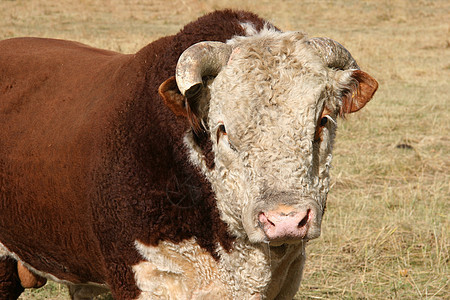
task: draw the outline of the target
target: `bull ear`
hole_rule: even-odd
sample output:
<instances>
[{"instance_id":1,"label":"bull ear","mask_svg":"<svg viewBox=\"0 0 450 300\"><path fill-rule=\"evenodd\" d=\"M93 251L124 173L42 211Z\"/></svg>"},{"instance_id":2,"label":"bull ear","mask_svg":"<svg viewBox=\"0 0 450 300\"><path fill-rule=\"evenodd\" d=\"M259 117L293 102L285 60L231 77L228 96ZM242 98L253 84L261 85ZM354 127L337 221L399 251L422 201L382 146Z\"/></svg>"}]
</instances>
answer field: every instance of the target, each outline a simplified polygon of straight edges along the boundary
<instances>
[{"instance_id":1,"label":"bull ear","mask_svg":"<svg viewBox=\"0 0 450 300\"><path fill-rule=\"evenodd\" d=\"M349 70L343 72L350 72L350 79L346 86L345 91L342 97L342 105L340 111L341 117L348 113L352 113L356 112L365 106L371 99L376 91L378 87L378 82L372 77L368 74L360 70Z\"/></svg>"},{"instance_id":2,"label":"bull ear","mask_svg":"<svg viewBox=\"0 0 450 300\"><path fill-rule=\"evenodd\" d=\"M162 98L166 106L169 107L176 116L186 117L190 123L194 131L198 133L201 129L199 111L199 102L199 94L195 97L189 98L189 99L182 95L179 89L174 75L161 84L158 90L159 94Z\"/></svg>"},{"instance_id":3,"label":"bull ear","mask_svg":"<svg viewBox=\"0 0 450 300\"><path fill-rule=\"evenodd\" d=\"M161 84L158 90L159 94L162 98L166 106L170 108L175 115L180 116L187 117L186 102L186 98L183 96L178 88L174 75Z\"/></svg>"}]
</instances>

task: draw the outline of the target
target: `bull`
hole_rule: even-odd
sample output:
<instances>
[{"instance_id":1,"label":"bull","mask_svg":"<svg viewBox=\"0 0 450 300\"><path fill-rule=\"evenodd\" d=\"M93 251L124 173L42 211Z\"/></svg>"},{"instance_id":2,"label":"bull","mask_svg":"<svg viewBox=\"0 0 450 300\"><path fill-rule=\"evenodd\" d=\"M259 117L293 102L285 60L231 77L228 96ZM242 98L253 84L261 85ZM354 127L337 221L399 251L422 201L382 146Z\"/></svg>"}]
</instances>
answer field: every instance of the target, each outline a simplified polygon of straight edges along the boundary
<instances>
[{"instance_id":1,"label":"bull","mask_svg":"<svg viewBox=\"0 0 450 300\"><path fill-rule=\"evenodd\" d=\"M68 284L73 299L88 299L107 290L117 299L291 299L298 290L305 261L305 248L307 241L318 237L330 184L330 168L338 116L358 111L371 99L378 86L376 80L360 69L351 55L342 45L328 38L310 38L301 32L283 32L250 12L225 10L209 14L187 25L176 35L164 37L129 55L94 48L71 41L35 38L13 38L0 43L0 299L16 299L25 288L41 286L48 279Z\"/></svg>"}]
</instances>

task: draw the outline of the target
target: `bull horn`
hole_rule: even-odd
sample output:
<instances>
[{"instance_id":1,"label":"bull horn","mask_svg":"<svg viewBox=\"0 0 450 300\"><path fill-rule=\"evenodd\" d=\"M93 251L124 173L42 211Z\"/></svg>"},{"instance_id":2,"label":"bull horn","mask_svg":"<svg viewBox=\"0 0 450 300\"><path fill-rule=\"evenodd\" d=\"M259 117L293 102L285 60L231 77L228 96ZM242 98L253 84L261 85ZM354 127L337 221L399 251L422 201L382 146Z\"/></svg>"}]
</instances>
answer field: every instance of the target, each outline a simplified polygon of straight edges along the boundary
<instances>
[{"instance_id":1,"label":"bull horn","mask_svg":"<svg viewBox=\"0 0 450 300\"><path fill-rule=\"evenodd\" d=\"M329 38L318 37L316 38L311 38L308 43L313 47L328 67L342 70L353 69L360 69L358 65L348 50L339 43Z\"/></svg>"},{"instance_id":2,"label":"bull horn","mask_svg":"<svg viewBox=\"0 0 450 300\"><path fill-rule=\"evenodd\" d=\"M226 65L230 56L232 51L232 47L222 42L216 42L209 41L205 42L200 42L191 46L182 53L177 63L176 70L176 82L181 93L188 98L195 96L202 89L203 83L202 77L207 76L216 76L224 65Z\"/></svg>"}]
</instances>

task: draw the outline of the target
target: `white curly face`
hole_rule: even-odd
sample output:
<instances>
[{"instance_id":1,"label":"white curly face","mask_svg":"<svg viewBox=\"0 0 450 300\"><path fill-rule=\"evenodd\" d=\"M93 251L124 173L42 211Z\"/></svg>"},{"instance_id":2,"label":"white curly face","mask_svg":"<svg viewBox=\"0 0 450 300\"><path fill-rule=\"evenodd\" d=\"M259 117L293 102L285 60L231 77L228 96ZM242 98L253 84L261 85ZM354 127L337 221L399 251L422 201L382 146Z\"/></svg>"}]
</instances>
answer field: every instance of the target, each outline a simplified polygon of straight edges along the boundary
<instances>
[{"instance_id":1,"label":"white curly face","mask_svg":"<svg viewBox=\"0 0 450 300\"><path fill-rule=\"evenodd\" d=\"M234 50L228 63L209 85L210 94L208 120L215 158L215 169L203 168L217 195L218 206L224 221L229 224L232 233L241 238L247 238L252 242L269 242L273 245L297 242L318 237L329 185L329 172L332 146L336 128L335 120L339 101L333 97L333 83L329 77L331 72L314 52L300 33L283 33L272 31L265 31L250 37L239 37L229 41Z\"/></svg>"}]
</instances>

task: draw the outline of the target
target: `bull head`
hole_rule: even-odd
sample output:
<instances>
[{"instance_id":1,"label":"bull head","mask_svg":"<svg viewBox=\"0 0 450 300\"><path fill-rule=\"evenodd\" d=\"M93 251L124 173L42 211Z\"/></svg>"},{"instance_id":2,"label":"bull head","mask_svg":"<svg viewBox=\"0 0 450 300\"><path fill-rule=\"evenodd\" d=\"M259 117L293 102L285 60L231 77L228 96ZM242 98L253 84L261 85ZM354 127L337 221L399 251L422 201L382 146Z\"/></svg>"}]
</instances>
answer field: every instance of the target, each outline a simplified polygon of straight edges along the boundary
<instances>
[{"instance_id":1,"label":"bull head","mask_svg":"<svg viewBox=\"0 0 450 300\"><path fill-rule=\"evenodd\" d=\"M335 134L337 116L358 111L371 99L378 86L376 80L360 69L351 55L342 45L328 38L307 38L301 33L283 33L273 30L267 30L254 36L233 38L228 44L217 42L204 42L193 45L180 56L176 70L176 84L174 77L161 84L159 91L166 104L175 114L186 116L190 121L194 131L198 130L201 123L207 124L215 155L215 169L202 169L216 193L218 207L224 220L234 235L255 242L270 242L273 246L294 243L318 237L329 187L329 170L331 162L331 152ZM202 167L202 156L196 153L195 140L188 137L194 163Z\"/></svg>"}]
</instances>

